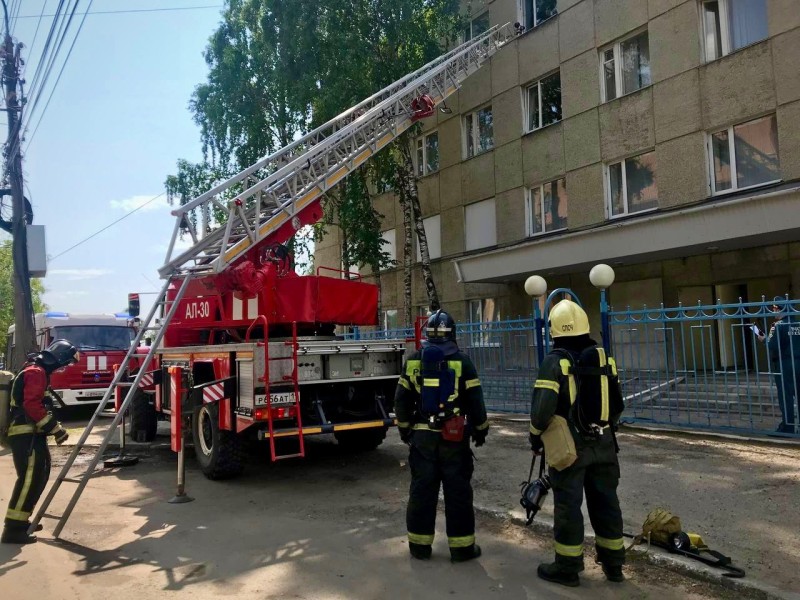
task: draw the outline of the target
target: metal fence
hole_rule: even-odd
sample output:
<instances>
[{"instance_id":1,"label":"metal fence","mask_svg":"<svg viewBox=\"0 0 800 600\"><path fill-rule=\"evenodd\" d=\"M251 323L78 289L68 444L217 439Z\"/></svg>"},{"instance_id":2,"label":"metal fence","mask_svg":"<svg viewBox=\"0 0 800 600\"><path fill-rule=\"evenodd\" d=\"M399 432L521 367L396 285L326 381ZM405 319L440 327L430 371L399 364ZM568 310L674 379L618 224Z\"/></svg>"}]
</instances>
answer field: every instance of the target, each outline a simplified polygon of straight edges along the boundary
<instances>
[{"instance_id":1,"label":"metal fence","mask_svg":"<svg viewBox=\"0 0 800 600\"><path fill-rule=\"evenodd\" d=\"M742 303L650 308L608 312L612 352L617 361L626 410L622 421L682 428L773 435L800 438L797 404L800 389L800 300L779 302L779 310L784 316L786 343L778 348L777 360L770 362L766 340L777 316L771 309L773 302ZM457 329L459 347L471 357L477 367L488 410L524 414L529 412L532 388L538 372L538 350L536 346L534 319L529 318L485 323L459 323ZM413 338L413 328L389 331L354 331L349 337L368 339L392 337ZM790 413L788 432L775 432L787 407ZM762 338L752 327L757 326Z\"/></svg>"},{"instance_id":2,"label":"metal fence","mask_svg":"<svg viewBox=\"0 0 800 600\"><path fill-rule=\"evenodd\" d=\"M625 421L743 433L774 433L788 408L790 431L774 434L798 437L797 397L800 384L800 302L785 300L779 303L779 314L783 314L784 337L774 340L775 355L770 362L766 340L775 321L776 313L771 311L772 302L722 304L616 311L609 312L613 353L617 361L626 404Z\"/></svg>"}]
</instances>

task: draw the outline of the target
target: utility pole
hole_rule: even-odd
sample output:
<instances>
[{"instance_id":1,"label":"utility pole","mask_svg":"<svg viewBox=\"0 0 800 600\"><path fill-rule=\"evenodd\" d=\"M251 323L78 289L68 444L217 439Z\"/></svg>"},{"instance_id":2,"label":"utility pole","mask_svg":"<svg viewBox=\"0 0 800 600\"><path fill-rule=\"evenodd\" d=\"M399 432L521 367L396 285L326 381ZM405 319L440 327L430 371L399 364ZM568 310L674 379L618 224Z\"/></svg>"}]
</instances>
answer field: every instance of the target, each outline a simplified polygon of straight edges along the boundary
<instances>
[{"instance_id":1,"label":"utility pole","mask_svg":"<svg viewBox=\"0 0 800 600\"><path fill-rule=\"evenodd\" d=\"M19 80L20 52L21 44L14 45L10 34L6 1L2 0L5 13L5 37L2 51L3 67L2 75L5 92L5 100L8 123L8 137L5 150L6 170L12 194L12 249L14 284L15 344L10 360L12 369L17 370L22 367L28 353L36 349L31 288L28 264L25 205L23 189L22 167L20 141L21 115L21 106L18 94Z\"/></svg>"}]
</instances>

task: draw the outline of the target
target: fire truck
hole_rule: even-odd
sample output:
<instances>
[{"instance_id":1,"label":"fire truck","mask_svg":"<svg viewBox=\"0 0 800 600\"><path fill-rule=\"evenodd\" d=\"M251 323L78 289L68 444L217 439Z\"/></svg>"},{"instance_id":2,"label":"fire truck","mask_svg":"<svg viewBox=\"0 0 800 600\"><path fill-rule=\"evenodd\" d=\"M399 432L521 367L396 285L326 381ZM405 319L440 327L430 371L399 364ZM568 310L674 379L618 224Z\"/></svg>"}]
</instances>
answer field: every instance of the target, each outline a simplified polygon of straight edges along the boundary
<instances>
[{"instance_id":1,"label":"fire truck","mask_svg":"<svg viewBox=\"0 0 800 600\"><path fill-rule=\"evenodd\" d=\"M99 404L113 380L113 365L121 362L126 355L136 334L129 315L125 313L107 314L80 314L50 311L34 315L35 332L38 349L45 349L56 339L67 339L80 350L81 357L79 362L54 372L50 379L51 387L60 396L52 401L57 408ZM15 326L11 325L8 331L6 356L10 356L15 342Z\"/></svg>"}]
</instances>

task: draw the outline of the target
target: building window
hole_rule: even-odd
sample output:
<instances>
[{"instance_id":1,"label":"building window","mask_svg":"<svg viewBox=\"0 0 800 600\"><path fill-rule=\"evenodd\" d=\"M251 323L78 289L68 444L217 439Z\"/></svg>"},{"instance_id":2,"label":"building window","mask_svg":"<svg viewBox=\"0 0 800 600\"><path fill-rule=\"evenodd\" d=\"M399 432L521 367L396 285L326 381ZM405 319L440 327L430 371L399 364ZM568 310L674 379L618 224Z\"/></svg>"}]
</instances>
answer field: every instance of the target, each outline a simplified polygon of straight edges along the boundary
<instances>
[{"instance_id":1,"label":"building window","mask_svg":"<svg viewBox=\"0 0 800 600\"><path fill-rule=\"evenodd\" d=\"M486 200L465 206L465 248L467 251L496 245L496 222L495 199Z\"/></svg>"},{"instance_id":2,"label":"building window","mask_svg":"<svg viewBox=\"0 0 800 600\"><path fill-rule=\"evenodd\" d=\"M566 180L564 178L529 189L527 210L528 236L550 232L567 228L567 203Z\"/></svg>"},{"instance_id":3,"label":"building window","mask_svg":"<svg viewBox=\"0 0 800 600\"><path fill-rule=\"evenodd\" d=\"M733 126L709 135L710 152L709 150L712 190L713 194L724 193L774 182L780 180L780 164L778 150L776 116L773 115Z\"/></svg>"},{"instance_id":4,"label":"building window","mask_svg":"<svg viewBox=\"0 0 800 600\"><path fill-rule=\"evenodd\" d=\"M416 172L419 177L438 171L439 167L439 147L438 130L419 137L416 141Z\"/></svg>"},{"instance_id":5,"label":"building window","mask_svg":"<svg viewBox=\"0 0 800 600\"><path fill-rule=\"evenodd\" d=\"M527 132L533 131L548 125L558 122L562 119L562 105L560 73L556 73L535 83L527 88L525 97L527 121L525 126Z\"/></svg>"},{"instance_id":6,"label":"building window","mask_svg":"<svg viewBox=\"0 0 800 600\"><path fill-rule=\"evenodd\" d=\"M491 298L476 300L470 300L468 308L469 320L465 327L469 336L470 343L472 347L483 346L499 346L501 341L498 331L491 324L501 320L501 317L495 299Z\"/></svg>"},{"instance_id":7,"label":"building window","mask_svg":"<svg viewBox=\"0 0 800 600\"><path fill-rule=\"evenodd\" d=\"M487 106L467 115L464 119L465 157L469 158L492 149L493 147L493 125L492 110L491 106Z\"/></svg>"},{"instance_id":8,"label":"building window","mask_svg":"<svg viewBox=\"0 0 800 600\"><path fill-rule=\"evenodd\" d=\"M703 1L701 7L703 27L705 54L707 61L712 61L748 45L767 39L768 33L767 10L767 0L714 0L712 1Z\"/></svg>"},{"instance_id":9,"label":"building window","mask_svg":"<svg viewBox=\"0 0 800 600\"><path fill-rule=\"evenodd\" d=\"M441 257L441 222L440 215L435 215L423 220L423 224L426 235L429 257L432 261ZM418 263L422 261L419 243L419 239L417 236L416 253Z\"/></svg>"},{"instance_id":10,"label":"building window","mask_svg":"<svg viewBox=\"0 0 800 600\"><path fill-rule=\"evenodd\" d=\"M616 43L600 52L602 101L609 101L621 96L651 85L648 32L644 31L634 36Z\"/></svg>"},{"instance_id":11,"label":"building window","mask_svg":"<svg viewBox=\"0 0 800 600\"><path fill-rule=\"evenodd\" d=\"M658 202L658 193L655 175L656 159L654 151L607 165L606 174L607 213L610 218L657 208Z\"/></svg>"},{"instance_id":12,"label":"building window","mask_svg":"<svg viewBox=\"0 0 800 600\"><path fill-rule=\"evenodd\" d=\"M485 12L470 20L465 27L462 34L464 43L465 42L474 38L489 30L490 26L489 15L488 11Z\"/></svg>"},{"instance_id":13,"label":"building window","mask_svg":"<svg viewBox=\"0 0 800 600\"><path fill-rule=\"evenodd\" d=\"M523 23L526 30L532 29L557 14L557 0L522 0L523 14Z\"/></svg>"},{"instance_id":14,"label":"building window","mask_svg":"<svg viewBox=\"0 0 800 600\"><path fill-rule=\"evenodd\" d=\"M389 261L397 261L396 248L396 229L393 229L382 232L381 236L383 241L381 249L388 254Z\"/></svg>"},{"instance_id":15,"label":"building window","mask_svg":"<svg viewBox=\"0 0 800 600\"><path fill-rule=\"evenodd\" d=\"M385 331L395 330L399 328L399 323L398 310L396 309L385 310L384 313L383 326Z\"/></svg>"}]
</instances>

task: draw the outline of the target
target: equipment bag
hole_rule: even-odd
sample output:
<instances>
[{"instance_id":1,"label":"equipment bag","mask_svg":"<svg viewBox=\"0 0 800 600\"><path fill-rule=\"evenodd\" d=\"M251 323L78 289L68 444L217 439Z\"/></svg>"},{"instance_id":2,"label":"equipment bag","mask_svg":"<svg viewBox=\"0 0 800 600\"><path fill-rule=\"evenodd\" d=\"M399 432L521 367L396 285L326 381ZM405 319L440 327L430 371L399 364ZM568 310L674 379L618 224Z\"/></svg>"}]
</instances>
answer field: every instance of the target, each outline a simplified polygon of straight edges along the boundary
<instances>
[{"instance_id":1,"label":"equipment bag","mask_svg":"<svg viewBox=\"0 0 800 600\"><path fill-rule=\"evenodd\" d=\"M441 434L443 439L447 441L459 442L463 441L464 437L466 421L465 417L461 415L455 415L442 423L442 427Z\"/></svg>"},{"instance_id":2,"label":"equipment bag","mask_svg":"<svg viewBox=\"0 0 800 600\"><path fill-rule=\"evenodd\" d=\"M437 416L445 416L448 406L448 399L454 394L456 381L454 370L449 368L443 352L440 348L434 345L429 345L422 349L421 358L421 374L420 412L426 418Z\"/></svg>"},{"instance_id":3,"label":"equipment bag","mask_svg":"<svg viewBox=\"0 0 800 600\"><path fill-rule=\"evenodd\" d=\"M11 389L14 376L11 372L0 370L0 447L4 448L8 448L8 430L10 425L11 415Z\"/></svg>"},{"instance_id":4,"label":"equipment bag","mask_svg":"<svg viewBox=\"0 0 800 600\"><path fill-rule=\"evenodd\" d=\"M571 407L569 416L571 421L581 434L590 435L597 433L597 426L604 428L610 424L615 416L621 414L624 409L624 404L618 386L612 385L611 378L617 375L614 357L607 356L603 348L595 345L584 349L576 359L565 349L554 349L555 353L569 361L570 365L567 376L572 375L575 380L576 397Z\"/></svg>"},{"instance_id":5,"label":"equipment bag","mask_svg":"<svg viewBox=\"0 0 800 600\"><path fill-rule=\"evenodd\" d=\"M554 415L546 430L541 434L541 439L547 454L547 458L548 464L556 470L560 471L569 467L577 460L577 451L574 439L566 419L558 415Z\"/></svg>"},{"instance_id":6,"label":"equipment bag","mask_svg":"<svg viewBox=\"0 0 800 600\"><path fill-rule=\"evenodd\" d=\"M682 530L681 522L679 517L661 508L657 508L650 512L644 522L641 534L634 537L631 547L636 544L647 542L666 549L671 552L697 560L705 564L728 571L724 576L734 578L740 578L745 576L744 570L732 564L732 559L708 547L699 534L686 532Z\"/></svg>"}]
</instances>

